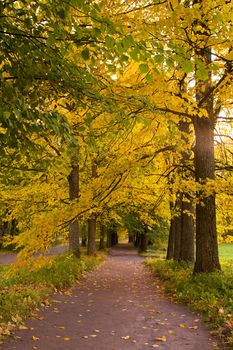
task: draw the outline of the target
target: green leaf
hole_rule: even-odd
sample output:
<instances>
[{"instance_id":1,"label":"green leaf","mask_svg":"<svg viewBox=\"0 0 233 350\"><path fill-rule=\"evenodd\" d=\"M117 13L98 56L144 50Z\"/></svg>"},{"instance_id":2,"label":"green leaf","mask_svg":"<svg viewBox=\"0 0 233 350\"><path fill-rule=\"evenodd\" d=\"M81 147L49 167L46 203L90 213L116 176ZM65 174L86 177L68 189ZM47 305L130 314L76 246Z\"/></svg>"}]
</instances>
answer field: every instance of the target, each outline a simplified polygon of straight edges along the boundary
<instances>
[{"instance_id":1,"label":"green leaf","mask_svg":"<svg viewBox=\"0 0 233 350\"><path fill-rule=\"evenodd\" d=\"M88 60L90 57L90 53L88 48L85 48L81 53L81 55L84 60Z\"/></svg>"},{"instance_id":2,"label":"green leaf","mask_svg":"<svg viewBox=\"0 0 233 350\"><path fill-rule=\"evenodd\" d=\"M188 74L189 73L193 71L193 65L191 61L189 60L188 60L184 62L182 66L182 68L183 72Z\"/></svg>"},{"instance_id":3,"label":"green leaf","mask_svg":"<svg viewBox=\"0 0 233 350\"><path fill-rule=\"evenodd\" d=\"M147 73L149 70L149 68L147 64L140 64L139 67L141 73Z\"/></svg>"},{"instance_id":4,"label":"green leaf","mask_svg":"<svg viewBox=\"0 0 233 350\"><path fill-rule=\"evenodd\" d=\"M152 75L148 74L146 76L146 81L150 84L152 84L154 81L154 79Z\"/></svg>"},{"instance_id":5,"label":"green leaf","mask_svg":"<svg viewBox=\"0 0 233 350\"><path fill-rule=\"evenodd\" d=\"M115 44L115 39L114 38L110 36L106 36L105 41L107 47L109 48L113 48Z\"/></svg>"},{"instance_id":6,"label":"green leaf","mask_svg":"<svg viewBox=\"0 0 233 350\"><path fill-rule=\"evenodd\" d=\"M208 70L207 70L204 68L200 68L198 69L197 69L196 73L196 77L200 79L201 80L207 80L208 78Z\"/></svg>"},{"instance_id":7,"label":"green leaf","mask_svg":"<svg viewBox=\"0 0 233 350\"><path fill-rule=\"evenodd\" d=\"M164 55L160 54L159 54L154 57L154 61L157 63L163 63L164 61Z\"/></svg>"}]
</instances>

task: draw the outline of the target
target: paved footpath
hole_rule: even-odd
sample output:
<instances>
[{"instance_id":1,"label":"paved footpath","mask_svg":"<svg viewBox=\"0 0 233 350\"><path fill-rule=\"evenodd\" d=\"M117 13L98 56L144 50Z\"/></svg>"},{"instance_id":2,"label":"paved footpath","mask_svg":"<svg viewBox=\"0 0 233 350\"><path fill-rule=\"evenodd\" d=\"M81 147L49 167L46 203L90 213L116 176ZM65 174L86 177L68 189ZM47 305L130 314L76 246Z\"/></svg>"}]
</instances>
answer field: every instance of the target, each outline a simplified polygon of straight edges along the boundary
<instances>
[{"instance_id":1,"label":"paved footpath","mask_svg":"<svg viewBox=\"0 0 233 350\"><path fill-rule=\"evenodd\" d=\"M54 294L51 304L39 311L36 317L26 322L27 329L19 330L1 346L1 350L118 350L146 350L156 348L160 350L207 350L216 349L215 341L210 335L197 315L192 313L184 306L172 303L164 295L158 282L143 265L143 260L132 251L122 250L118 248L111 253L107 260L93 272L87 274L72 290L62 294Z\"/></svg>"}]
</instances>

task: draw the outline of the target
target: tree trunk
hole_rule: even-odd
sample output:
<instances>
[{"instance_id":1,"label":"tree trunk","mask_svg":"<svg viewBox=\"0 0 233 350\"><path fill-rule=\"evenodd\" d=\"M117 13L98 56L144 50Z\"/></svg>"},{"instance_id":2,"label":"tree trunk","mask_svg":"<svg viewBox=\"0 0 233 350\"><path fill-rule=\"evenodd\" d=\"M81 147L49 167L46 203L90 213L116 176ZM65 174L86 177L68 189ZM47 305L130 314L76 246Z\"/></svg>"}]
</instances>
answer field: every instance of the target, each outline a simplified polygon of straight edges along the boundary
<instances>
[{"instance_id":1,"label":"tree trunk","mask_svg":"<svg viewBox=\"0 0 233 350\"><path fill-rule=\"evenodd\" d=\"M100 224L100 239L99 246L99 250L104 250L105 248L105 226L102 224Z\"/></svg>"},{"instance_id":2,"label":"tree trunk","mask_svg":"<svg viewBox=\"0 0 233 350\"><path fill-rule=\"evenodd\" d=\"M78 201L79 189L79 166L76 157L73 157L71 163L72 168L70 174L68 175L69 191L69 196L70 200ZM79 225L79 221L78 219L74 219L70 224L69 229L69 249L75 256L80 257L80 238Z\"/></svg>"},{"instance_id":3,"label":"tree trunk","mask_svg":"<svg viewBox=\"0 0 233 350\"><path fill-rule=\"evenodd\" d=\"M181 201L179 197L178 199L176 199L175 207L174 226L174 259L176 260L180 260L181 239Z\"/></svg>"},{"instance_id":4,"label":"tree trunk","mask_svg":"<svg viewBox=\"0 0 233 350\"><path fill-rule=\"evenodd\" d=\"M198 192L198 202L196 206L196 260L194 272L210 272L221 269L220 266L218 254L217 234L216 227L216 213L215 194L209 195L203 195L203 192ZM207 179L214 179L214 130L211 126L210 120L206 118L201 118L196 120L195 127L196 135L195 158L196 181L204 184Z\"/></svg>"},{"instance_id":5,"label":"tree trunk","mask_svg":"<svg viewBox=\"0 0 233 350\"><path fill-rule=\"evenodd\" d=\"M111 237L112 239L111 234L111 232L109 228L108 227L107 234L107 243L106 244L107 248L111 248L112 244Z\"/></svg>"},{"instance_id":6,"label":"tree trunk","mask_svg":"<svg viewBox=\"0 0 233 350\"><path fill-rule=\"evenodd\" d=\"M192 214L193 212L193 207L191 203L190 202L182 201L181 218L181 231L180 252L180 260L188 262L193 262L194 260L194 223Z\"/></svg>"},{"instance_id":7,"label":"tree trunk","mask_svg":"<svg viewBox=\"0 0 233 350\"><path fill-rule=\"evenodd\" d=\"M87 247L87 226L86 222L84 223L82 223L80 227L81 239L81 246L83 247Z\"/></svg>"},{"instance_id":8,"label":"tree trunk","mask_svg":"<svg viewBox=\"0 0 233 350\"><path fill-rule=\"evenodd\" d=\"M202 185L205 185L206 181L215 179L215 168L214 145L214 126L215 120L213 106L213 98L210 93L211 83L211 71L209 71L207 82L196 78L196 98L199 108L203 108L207 111L208 117L196 117L194 121L196 143L194 152L195 154L195 169L196 181ZM195 273L204 272L210 272L221 269L219 261L218 250L216 224L216 213L215 194L206 195L201 191L197 192L198 201L196 207L196 261L194 271ZM207 68L211 63L211 50L207 48L196 50L196 54L202 60Z\"/></svg>"},{"instance_id":9,"label":"tree trunk","mask_svg":"<svg viewBox=\"0 0 233 350\"><path fill-rule=\"evenodd\" d=\"M174 218L174 229L175 233L174 246L174 260L180 260L181 241L181 216L179 215Z\"/></svg>"},{"instance_id":10,"label":"tree trunk","mask_svg":"<svg viewBox=\"0 0 233 350\"><path fill-rule=\"evenodd\" d=\"M140 234L137 232L135 235L134 245L135 247L139 247L140 243Z\"/></svg>"},{"instance_id":11,"label":"tree trunk","mask_svg":"<svg viewBox=\"0 0 233 350\"><path fill-rule=\"evenodd\" d=\"M89 219L88 220L88 238L87 251L87 255L91 256L92 255L96 255L96 247L95 243L96 239L96 218L93 214L93 217Z\"/></svg>"},{"instance_id":12,"label":"tree trunk","mask_svg":"<svg viewBox=\"0 0 233 350\"><path fill-rule=\"evenodd\" d=\"M88 220L88 238L87 251L87 255L96 255L96 247L95 243L96 239L96 216L94 213ZM96 178L97 176L97 167L95 162L93 162L92 167L92 178Z\"/></svg>"},{"instance_id":13,"label":"tree trunk","mask_svg":"<svg viewBox=\"0 0 233 350\"><path fill-rule=\"evenodd\" d=\"M146 233L141 233L140 235L140 239L139 250L140 252L144 252L147 251L148 245L148 238Z\"/></svg>"},{"instance_id":14,"label":"tree trunk","mask_svg":"<svg viewBox=\"0 0 233 350\"><path fill-rule=\"evenodd\" d=\"M87 245L87 237L82 237L81 240L81 245L82 247L86 247Z\"/></svg>"},{"instance_id":15,"label":"tree trunk","mask_svg":"<svg viewBox=\"0 0 233 350\"><path fill-rule=\"evenodd\" d=\"M174 252L175 236L175 222L173 218L171 218L170 223L169 236L168 241L167 254L166 259L169 260L174 258Z\"/></svg>"},{"instance_id":16,"label":"tree trunk","mask_svg":"<svg viewBox=\"0 0 233 350\"><path fill-rule=\"evenodd\" d=\"M128 243L133 243L134 241L134 234L130 233L129 232L128 239Z\"/></svg>"}]
</instances>

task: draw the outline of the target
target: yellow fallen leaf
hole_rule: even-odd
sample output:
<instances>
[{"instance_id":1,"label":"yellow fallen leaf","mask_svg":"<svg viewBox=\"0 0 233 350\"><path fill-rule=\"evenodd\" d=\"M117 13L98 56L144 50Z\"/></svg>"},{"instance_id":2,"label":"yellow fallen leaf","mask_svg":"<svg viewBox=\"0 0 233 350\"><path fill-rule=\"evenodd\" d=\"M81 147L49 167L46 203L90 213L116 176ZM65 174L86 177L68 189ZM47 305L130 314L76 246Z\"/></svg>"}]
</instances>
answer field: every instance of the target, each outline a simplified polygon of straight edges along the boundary
<instances>
[{"instance_id":1,"label":"yellow fallen leaf","mask_svg":"<svg viewBox=\"0 0 233 350\"><path fill-rule=\"evenodd\" d=\"M185 328L185 324L181 323L179 325L180 328Z\"/></svg>"},{"instance_id":2,"label":"yellow fallen leaf","mask_svg":"<svg viewBox=\"0 0 233 350\"><path fill-rule=\"evenodd\" d=\"M70 341L72 339L68 337L64 337L63 340L66 341Z\"/></svg>"},{"instance_id":3,"label":"yellow fallen leaf","mask_svg":"<svg viewBox=\"0 0 233 350\"><path fill-rule=\"evenodd\" d=\"M189 329L194 329L194 330L198 329L198 326L189 326Z\"/></svg>"},{"instance_id":4,"label":"yellow fallen leaf","mask_svg":"<svg viewBox=\"0 0 233 350\"><path fill-rule=\"evenodd\" d=\"M32 338L33 341L39 340L39 337L37 337L33 335Z\"/></svg>"},{"instance_id":5,"label":"yellow fallen leaf","mask_svg":"<svg viewBox=\"0 0 233 350\"><path fill-rule=\"evenodd\" d=\"M43 303L45 306L49 306L50 304L48 299L45 299L43 302Z\"/></svg>"},{"instance_id":6,"label":"yellow fallen leaf","mask_svg":"<svg viewBox=\"0 0 233 350\"><path fill-rule=\"evenodd\" d=\"M160 336L162 337L157 337L153 340L158 341L166 342L167 338L166 340L166 336Z\"/></svg>"},{"instance_id":7,"label":"yellow fallen leaf","mask_svg":"<svg viewBox=\"0 0 233 350\"><path fill-rule=\"evenodd\" d=\"M177 333L173 330L168 330L168 333L170 334L174 334Z\"/></svg>"},{"instance_id":8,"label":"yellow fallen leaf","mask_svg":"<svg viewBox=\"0 0 233 350\"><path fill-rule=\"evenodd\" d=\"M29 328L27 326L23 325L19 325L18 329L19 327L19 330L27 330Z\"/></svg>"}]
</instances>

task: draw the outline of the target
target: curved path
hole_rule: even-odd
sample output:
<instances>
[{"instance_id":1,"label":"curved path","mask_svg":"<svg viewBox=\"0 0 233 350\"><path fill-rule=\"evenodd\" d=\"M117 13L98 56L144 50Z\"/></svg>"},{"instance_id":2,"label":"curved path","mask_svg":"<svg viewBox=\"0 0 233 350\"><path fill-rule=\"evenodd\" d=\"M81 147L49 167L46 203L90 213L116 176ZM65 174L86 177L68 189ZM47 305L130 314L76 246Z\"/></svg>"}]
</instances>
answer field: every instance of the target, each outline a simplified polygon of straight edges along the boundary
<instances>
[{"instance_id":1,"label":"curved path","mask_svg":"<svg viewBox=\"0 0 233 350\"><path fill-rule=\"evenodd\" d=\"M27 321L27 329L17 331L14 337L7 340L2 346L1 350L29 350L33 349L44 350L143 350L155 348L163 350L211 350L217 347L197 315L192 313L184 306L172 303L165 297L158 282L142 264L143 260L132 250L118 249L112 250L106 262L90 273L71 290L62 294L54 294L51 305L43 308L34 319Z\"/></svg>"}]
</instances>

